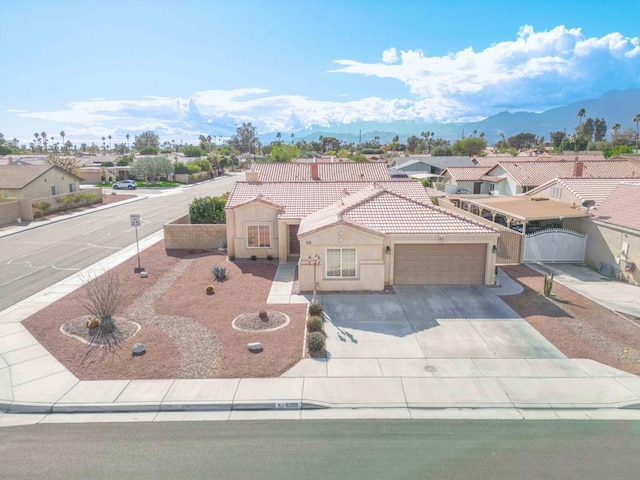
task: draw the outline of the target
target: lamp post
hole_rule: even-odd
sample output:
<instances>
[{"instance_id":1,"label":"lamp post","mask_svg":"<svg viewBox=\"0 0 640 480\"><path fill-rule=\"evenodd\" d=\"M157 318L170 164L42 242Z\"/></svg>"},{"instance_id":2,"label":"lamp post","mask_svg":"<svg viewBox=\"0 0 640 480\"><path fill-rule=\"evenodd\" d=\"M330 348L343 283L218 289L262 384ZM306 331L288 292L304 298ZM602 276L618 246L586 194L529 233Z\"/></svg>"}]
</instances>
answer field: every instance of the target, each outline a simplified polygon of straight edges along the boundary
<instances>
[{"instance_id":1,"label":"lamp post","mask_svg":"<svg viewBox=\"0 0 640 480\"><path fill-rule=\"evenodd\" d=\"M312 303L316 303L317 289L317 279L316 275L317 267L320 263L320 256L315 252L313 256L309 255L307 259L309 263L313 265L313 292Z\"/></svg>"}]
</instances>

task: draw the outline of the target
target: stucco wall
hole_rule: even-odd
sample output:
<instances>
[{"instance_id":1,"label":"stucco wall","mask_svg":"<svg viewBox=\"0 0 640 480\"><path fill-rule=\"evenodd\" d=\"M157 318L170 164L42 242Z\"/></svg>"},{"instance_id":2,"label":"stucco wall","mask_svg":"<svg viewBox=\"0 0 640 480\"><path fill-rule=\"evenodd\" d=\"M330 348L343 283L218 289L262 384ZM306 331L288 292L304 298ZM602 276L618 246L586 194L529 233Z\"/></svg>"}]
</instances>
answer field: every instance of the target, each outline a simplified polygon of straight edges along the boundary
<instances>
[{"instance_id":1,"label":"stucco wall","mask_svg":"<svg viewBox=\"0 0 640 480\"><path fill-rule=\"evenodd\" d=\"M279 209L267 203L257 201L246 205L226 210L228 255L238 258L249 258L254 255L259 258L266 258L268 255L278 259L279 254L279 233L277 217L279 213ZM271 228L271 243L269 248L248 248L246 235L247 226L251 224L269 225Z\"/></svg>"},{"instance_id":2,"label":"stucco wall","mask_svg":"<svg viewBox=\"0 0 640 480\"><path fill-rule=\"evenodd\" d=\"M30 200L32 211L31 218L28 216L22 218L34 219L32 218L55 212L64 211L69 209L91 204L102 203L103 190L99 188L96 188L68 193L68 191L58 195L41 197ZM47 209L41 208L45 204L49 204ZM75 201L66 201L65 198L69 198Z\"/></svg>"},{"instance_id":3,"label":"stucco wall","mask_svg":"<svg viewBox=\"0 0 640 480\"><path fill-rule=\"evenodd\" d=\"M19 194L19 198L31 198L33 199L52 196L51 186L57 187L56 194L58 195L80 190L80 183L79 179L57 168L52 168L23 188ZM74 184L74 190L69 190L69 184Z\"/></svg>"},{"instance_id":4,"label":"stucco wall","mask_svg":"<svg viewBox=\"0 0 640 480\"><path fill-rule=\"evenodd\" d=\"M320 260L315 273L315 278L318 292L327 291L380 291L384 289L385 277L384 238L367 232L344 226L337 226L302 237L300 244L301 251L298 267L300 291L313 291L314 277L314 264L308 260L317 254ZM356 248L356 278L331 278L326 276L326 262L327 248Z\"/></svg>"},{"instance_id":5,"label":"stucco wall","mask_svg":"<svg viewBox=\"0 0 640 480\"><path fill-rule=\"evenodd\" d=\"M222 224L189 224L189 214L169 224L164 225L164 241L166 249L211 250L226 247L226 225Z\"/></svg>"},{"instance_id":6,"label":"stucco wall","mask_svg":"<svg viewBox=\"0 0 640 480\"><path fill-rule=\"evenodd\" d=\"M0 225L3 225L15 223L17 218L21 216L20 215L19 203L17 200L5 201L0 203Z\"/></svg>"},{"instance_id":7,"label":"stucco wall","mask_svg":"<svg viewBox=\"0 0 640 480\"><path fill-rule=\"evenodd\" d=\"M610 265L619 269L620 274L620 278L625 280L635 285L640 285L640 233L600 223L585 219L588 238L585 259L585 264L598 270L602 264ZM624 268L625 264L624 256L620 258L622 248L625 242L628 246L626 261L632 262L636 265L634 272L626 272Z\"/></svg>"}]
</instances>

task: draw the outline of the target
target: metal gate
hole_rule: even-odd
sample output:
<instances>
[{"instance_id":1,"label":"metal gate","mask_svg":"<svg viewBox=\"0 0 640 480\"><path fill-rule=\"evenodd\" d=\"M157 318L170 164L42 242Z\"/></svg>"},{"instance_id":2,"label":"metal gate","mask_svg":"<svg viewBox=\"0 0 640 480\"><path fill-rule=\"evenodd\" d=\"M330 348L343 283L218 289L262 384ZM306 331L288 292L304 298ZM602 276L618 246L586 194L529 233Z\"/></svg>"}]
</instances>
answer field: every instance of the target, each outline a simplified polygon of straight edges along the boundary
<instances>
[{"instance_id":1,"label":"metal gate","mask_svg":"<svg viewBox=\"0 0 640 480\"><path fill-rule=\"evenodd\" d=\"M547 229L534 233L525 235L524 262L567 263L583 263L586 249L587 235L566 229Z\"/></svg>"}]
</instances>

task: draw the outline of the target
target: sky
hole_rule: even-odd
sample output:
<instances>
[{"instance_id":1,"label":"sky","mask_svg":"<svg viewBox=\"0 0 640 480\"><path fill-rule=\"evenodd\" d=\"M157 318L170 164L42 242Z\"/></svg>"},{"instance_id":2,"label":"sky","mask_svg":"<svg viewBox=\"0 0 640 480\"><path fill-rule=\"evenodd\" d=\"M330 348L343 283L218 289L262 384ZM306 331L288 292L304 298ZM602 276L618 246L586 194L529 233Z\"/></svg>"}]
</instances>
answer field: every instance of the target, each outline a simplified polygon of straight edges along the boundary
<instances>
[{"instance_id":1,"label":"sky","mask_svg":"<svg viewBox=\"0 0 640 480\"><path fill-rule=\"evenodd\" d=\"M251 121L260 134L279 132L301 136L310 129L367 121L455 122L479 120L503 111L539 111L601 96L608 91L640 87L640 2L636 0L532 0L439 0L405 0L398 2L371 0L179 0L110 0L0 0L0 133L28 144L39 131L58 138L62 129L73 143L97 141L111 134L114 142L124 142L124 136L154 129L162 140L191 141L201 135L223 138L233 134L237 125Z\"/></svg>"}]
</instances>

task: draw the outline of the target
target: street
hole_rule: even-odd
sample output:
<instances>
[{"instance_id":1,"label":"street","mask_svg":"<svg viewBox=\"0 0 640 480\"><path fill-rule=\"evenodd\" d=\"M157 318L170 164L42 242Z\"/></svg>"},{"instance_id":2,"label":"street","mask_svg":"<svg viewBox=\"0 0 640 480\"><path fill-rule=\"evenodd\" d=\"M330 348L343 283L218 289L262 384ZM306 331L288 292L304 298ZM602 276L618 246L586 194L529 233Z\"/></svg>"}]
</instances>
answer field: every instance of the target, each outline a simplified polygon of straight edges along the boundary
<instances>
[{"instance_id":1,"label":"street","mask_svg":"<svg viewBox=\"0 0 640 480\"><path fill-rule=\"evenodd\" d=\"M640 465L640 423L623 421L512 421L325 420L321 421L263 421L67 424L44 424L0 429L1 478L94 479L108 478L299 479L503 479L515 480L542 479L584 480L609 478L622 479L637 478Z\"/></svg>"},{"instance_id":2,"label":"street","mask_svg":"<svg viewBox=\"0 0 640 480\"><path fill-rule=\"evenodd\" d=\"M237 175L220 177L215 180L161 194L153 193L137 201L96 211L0 238L0 311L18 302L84 268L97 262L135 242L135 229L129 224L129 214L136 213L141 215L142 225L138 230L138 236L142 239L162 229L163 225L187 214L189 205L195 197L215 196L231 190L235 181L244 177ZM145 195L145 190L140 190L137 195Z\"/></svg>"}]
</instances>

